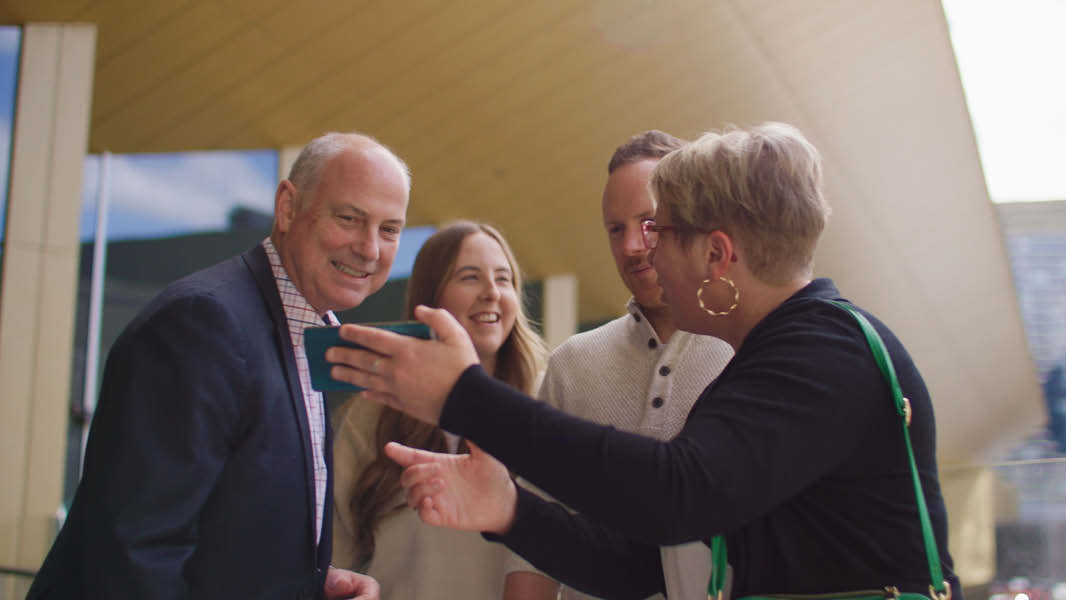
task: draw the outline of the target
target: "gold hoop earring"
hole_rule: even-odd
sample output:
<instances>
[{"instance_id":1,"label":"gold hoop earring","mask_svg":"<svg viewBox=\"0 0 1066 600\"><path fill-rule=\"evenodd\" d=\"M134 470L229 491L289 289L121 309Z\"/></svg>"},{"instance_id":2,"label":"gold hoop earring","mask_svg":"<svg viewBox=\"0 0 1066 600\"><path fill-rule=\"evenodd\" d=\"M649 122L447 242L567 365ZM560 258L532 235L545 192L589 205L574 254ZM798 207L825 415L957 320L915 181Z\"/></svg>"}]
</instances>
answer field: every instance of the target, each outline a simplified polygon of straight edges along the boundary
<instances>
[{"instance_id":1,"label":"gold hoop earring","mask_svg":"<svg viewBox=\"0 0 1066 600\"><path fill-rule=\"evenodd\" d=\"M731 313L739 304L739 290L733 281L723 276L717 278L729 285L733 290L734 295L732 305L728 307L725 311L719 312L713 310L706 307L702 298L703 289L705 285L713 282L709 278L702 281L697 293L697 297L700 308L712 316L725 316Z\"/></svg>"}]
</instances>

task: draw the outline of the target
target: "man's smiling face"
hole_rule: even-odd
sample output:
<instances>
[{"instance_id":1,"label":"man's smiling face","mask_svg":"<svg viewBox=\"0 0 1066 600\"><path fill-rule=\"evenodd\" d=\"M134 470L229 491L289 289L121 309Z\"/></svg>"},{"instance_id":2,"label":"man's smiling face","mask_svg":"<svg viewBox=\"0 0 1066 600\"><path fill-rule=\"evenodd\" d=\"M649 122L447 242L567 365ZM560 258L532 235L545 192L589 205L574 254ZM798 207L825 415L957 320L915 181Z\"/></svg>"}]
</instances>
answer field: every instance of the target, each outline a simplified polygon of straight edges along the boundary
<instances>
[{"instance_id":1,"label":"man's smiling face","mask_svg":"<svg viewBox=\"0 0 1066 600\"><path fill-rule=\"evenodd\" d=\"M348 148L329 159L322 169L317 183L311 190L299 191L287 180L281 182L277 193L275 243L289 277L311 305L320 313L330 310L345 310L359 305L366 297L380 289L387 280L397 249L404 224L409 192L406 177L397 161L383 149L372 146Z\"/></svg>"},{"instance_id":2,"label":"man's smiling face","mask_svg":"<svg viewBox=\"0 0 1066 600\"><path fill-rule=\"evenodd\" d=\"M642 220L654 218L655 207L648 191L648 184L651 171L657 163L658 159L646 159L621 166L609 175L604 191L602 203L603 219L613 257L622 281L643 308L652 309L662 307L661 294L657 276L648 259L648 251L644 244L641 226Z\"/></svg>"}]
</instances>

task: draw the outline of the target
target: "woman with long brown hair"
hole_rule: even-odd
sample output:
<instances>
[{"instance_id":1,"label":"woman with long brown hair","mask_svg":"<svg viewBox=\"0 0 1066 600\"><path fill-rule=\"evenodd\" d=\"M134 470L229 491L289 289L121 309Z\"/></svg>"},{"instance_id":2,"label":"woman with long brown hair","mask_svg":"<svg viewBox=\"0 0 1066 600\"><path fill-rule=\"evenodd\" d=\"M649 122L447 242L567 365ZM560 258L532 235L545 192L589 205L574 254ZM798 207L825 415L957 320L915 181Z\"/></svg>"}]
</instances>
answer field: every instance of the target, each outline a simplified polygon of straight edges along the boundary
<instances>
[{"instance_id":1,"label":"woman with long brown hair","mask_svg":"<svg viewBox=\"0 0 1066 600\"><path fill-rule=\"evenodd\" d=\"M384 455L383 448L390 441L439 452L465 451L467 444L441 429L355 396L339 411L334 445L335 503L333 565L357 568L379 580L382 596L391 600L440 598L499 599L502 595L506 554L500 546L488 543L476 534L421 525L416 514L405 507L400 481L401 467ZM494 377L525 393L533 393L547 353L543 341L532 329L523 309L521 276L514 256L500 232L486 224L461 221L443 227L427 240L417 255L408 286L405 314L412 319L414 307L422 304L446 309L462 324L472 341L483 366Z\"/></svg>"}]
</instances>

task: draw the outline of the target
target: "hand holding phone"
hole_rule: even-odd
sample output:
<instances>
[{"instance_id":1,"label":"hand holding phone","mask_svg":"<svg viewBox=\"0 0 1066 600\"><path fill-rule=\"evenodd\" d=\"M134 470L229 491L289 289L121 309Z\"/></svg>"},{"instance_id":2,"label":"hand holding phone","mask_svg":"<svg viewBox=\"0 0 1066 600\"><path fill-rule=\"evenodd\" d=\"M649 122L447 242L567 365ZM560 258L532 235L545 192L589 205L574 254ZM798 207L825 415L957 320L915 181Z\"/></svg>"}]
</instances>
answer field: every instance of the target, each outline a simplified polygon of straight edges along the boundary
<instances>
[{"instance_id":1,"label":"hand holding phone","mask_svg":"<svg viewBox=\"0 0 1066 600\"><path fill-rule=\"evenodd\" d=\"M344 391L355 392L362 391L363 388L334 379L330 374L332 363L326 362L325 353L328 348L336 346L363 348L359 345L342 339L339 335L339 327L311 327L304 330L304 346L309 366L312 388L318 391ZM396 321L392 322L367 323L362 325L381 328L405 335L425 339L432 339L432 333L428 325L415 321Z\"/></svg>"}]
</instances>

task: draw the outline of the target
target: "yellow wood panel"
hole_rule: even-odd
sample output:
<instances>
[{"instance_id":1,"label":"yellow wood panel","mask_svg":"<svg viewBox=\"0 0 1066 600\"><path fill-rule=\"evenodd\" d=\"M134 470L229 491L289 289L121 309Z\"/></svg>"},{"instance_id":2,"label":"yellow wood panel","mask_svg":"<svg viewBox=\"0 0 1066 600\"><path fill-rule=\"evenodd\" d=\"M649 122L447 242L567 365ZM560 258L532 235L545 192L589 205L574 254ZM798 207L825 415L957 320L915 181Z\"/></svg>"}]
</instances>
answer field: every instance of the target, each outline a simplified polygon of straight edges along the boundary
<instances>
[{"instance_id":1,"label":"yellow wood panel","mask_svg":"<svg viewBox=\"0 0 1066 600\"><path fill-rule=\"evenodd\" d=\"M106 62L97 66L95 89L100 92L94 97L93 118L93 130L105 135L109 128L118 128L130 133L129 122L140 123L139 118L123 122L131 106L137 105L156 88L180 72L199 68L202 63L210 59L214 52L241 28L240 24L226 18L214 3L204 2L193 4L189 9L160 24L145 42L124 48L120 53L111 55Z\"/></svg>"},{"instance_id":2,"label":"yellow wood panel","mask_svg":"<svg viewBox=\"0 0 1066 600\"><path fill-rule=\"evenodd\" d=\"M97 68L112 60L118 55L144 44L152 44L154 34L168 22L172 22L182 14L190 10L190 6L201 0L110 0L106 2L90 2L85 13L77 17L97 24L99 42L96 55Z\"/></svg>"},{"instance_id":3,"label":"yellow wood panel","mask_svg":"<svg viewBox=\"0 0 1066 600\"><path fill-rule=\"evenodd\" d=\"M238 107L215 101L226 90L238 85L250 73L261 69L264 61L269 59L256 52L266 41L262 33L255 29L246 29L237 33L223 46L216 49L210 59L195 67L178 71L139 98L136 103L123 109L118 120L114 118L99 125L103 136L113 129L121 129L121 124L130 121L143 124L134 131L121 131L127 138L126 144L135 149L150 147L169 134L194 134L200 137L225 123L227 119L241 118ZM187 123L196 123L196 127L187 127Z\"/></svg>"},{"instance_id":4,"label":"yellow wood panel","mask_svg":"<svg viewBox=\"0 0 1066 600\"><path fill-rule=\"evenodd\" d=\"M233 112L241 115L240 124L249 123L255 128L261 123L262 108L280 100L289 93L306 85L314 85L318 76L328 77L328 66L347 59L348 54L357 52L372 40L353 38L350 31L354 22L372 20L382 25L378 35L386 35L391 28L400 26L400 21L392 22L376 17L367 2L316 2L312 11L305 3L283 2L257 27L269 41L267 47L257 50L265 59L260 70L246 74L244 78L234 80L232 85L216 98L216 102L233 107ZM208 131L207 147L219 145L220 136L233 129L237 124L229 123L222 129ZM292 142L300 144L307 140L301 139Z\"/></svg>"},{"instance_id":5,"label":"yellow wood panel","mask_svg":"<svg viewBox=\"0 0 1066 600\"><path fill-rule=\"evenodd\" d=\"M85 11L85 7L89 4L89 0L52 0L45 2L38 0L6 0L0 6L0 24L22 25L32 21L75 21Z\"/></svg>"},{"instance_id":6,"label":"yellow wood panel","mask_svg":"<svg viewBox=\"0 0 1066 600\"><path fill-rule=\"evenodd\" d=\"M305 47L276 55L273 62L228 95L218 99L222 106L231 98L237 98L239 117L212 130L200 132L199 140L204 147L239 147L264 138L269 141L301 144L326 129L312 125L310 117L321 103L335 101L337 97L351 99L372 86L374 80L345 81L341 89L325 89L354 58L369 55L375 47L391 37L395 28L404 26L402 21L387 22L388 12L376 19L360 13L355 13L342 23L330 23L331 27L306 42ZM357 26L365 27L376 24L377 29L358 35L354 33ZM443 2L437 9L444 10Z\"/></svg>"},{"instance_id":7,"label":"yellow wood panel","mask_svg":"<svg viewBox=\"0 0 1066 600\"><path fill-rule=\"evenodd\" d=\"M142 7L136 2L108 2L102 18L101 35L105 44L98 58L98 82L94 107L95 129L109 147L135 145L138 135L144 136L144 127L113 126L113 120L133 121L146 125L154 123L161 115L160 106L173 108L189 103L188 94L202 93L213 86L202 84L213 75L203 67L218 65L215 71L230 69L261 56L271 56L263 51L273 48L272 39L263 36L240 57L225 51L229 46L258 32L256 26L276 13L275 6L284 5L282 0L270 3L262 2L254 13L232 2L150 3ZM112 31L123 33L117 40L107 34ZM244 14L254 14L259 20L242 18ZM133 142L127 142L126 135L133 136ZM141 77L129 77L135 72Z\"/></svg>"},{"instance_id":8,"label":"yellow wood panel","mask_svg":"<svg viewBox=\"0 0 1066 600\"><path fill-rule=\"evenodd\" d=\"M211 103L220 114L245 115L247 102L227 103L226 94L235 94L253 98L274 95L291 75L301 71L301 65L314 60L313 54L318 48L306 45L319 37L317 32L327 27L336 27L339 15L365 10L366 3L338 2L297 3L282 1L271 5L229 3L232 11L225 20L242 28L241 34L220 38L221 50L207 53L194 48L192 54L198 56L194 63L185 62L180 83L174 79L160 82L153 94L140 101L149 103L145 109L134 103L130 110L139 112L135 119L142 119L147 112L153 124L160 120L156 114L159 102L168 103L172 114L176 111L188 111L190 104L196 105L188 95L193 94L200 104L204 97L200 92L206 87L213 91L221 84L211 80L219 78L229 84L229 91L211 99ZM94 133L93 149L105 147L124 147L134 149L127 136L139 133L123 127L103 128L98 120ZM244 50L244 57L239 64L243 69L236 72L221 58L230 42L257 37L259 46ZM197 134L202 138L216 133L215 124L200 126L197 117L176 125L170 122L164 125ZM191 52L174 50L168 42L161 44L157 39L147 39L144 44L155 45L154 52L168 52L180 56ZM288 71L268 71L284 57L291 62ZM260 20L248 21L238 17L250 13L256 14ZM99 93L115 95L105 85L96 87ZM198 142L190 148L209 148L215 146ZM157 137L149 142L153 148L159 147L160 143ZM135 120L124 112L118 120ZM196 84L188 85L188 78L196 79ZM263 84L254 85L259 77ZM183 146L168 146L175 149Z\"/></svg>"},{"instance_id":9,"label":"yellow wood panel","mask_svg":"<svg viewBox=\"0 0 1066 600\"><path fill-rule=\"evenodd\" d=\"M312 85L303 87L284 104L277 105L274 114L266 116L266 121L275 121L277 111L286 111L291 102L306 108L304 115L320 130L357 127L379 131L378 120L374 115L362 114L356 119L339 119L334 116L338 110L353 106L377 105L383 103L382 96L392 86L392 82L404 80L412 67L427 60L462 36L471 19L466 16L458 15L446 4L440 4L435 11L412 23L398 34L380 39L373 46L344 62Z\"/></svg>"},{"instance_id":10,"label":"yellow wood panel","mask_svg":"<svg viewBox=\"0 0 1066 600\"><path fill-rule=\"evenodd\" d=\"M277 18L257 29L255 38L266 41L257 49L251 35L246 43L229 45L200 70L206 72L205 78L214 83L213 89L195 93L184 113L177 118L163 119L159 130L137 142L145 144L167 143L177 147L235 147L251 145L234 138L221 141L226 132L250 122L257 132L271 131L268 125L254 117L258 106L266 102L273 102L296 90L316 90L321 80L332 78L330 63L345 60L353 49L350 44L352 37L351 24L375 21L365 11L358 10L341 15L348 22L326 21L317 23L320 29L307 33L306 40L285 36L275 40L273 31L277 28ZM290 107L290 111L278 121L305 132L310 126L307 116L309 106ZM247 67L240 71L229 71L235 57L244 57ZM275 133L269 136L270 145L278 145L289 141ZM191 130L182 125L187 119L202 124L202 128ZM174 82L174 92L184 89L180 82ZM306 139L294 139L294 143L303 143ZM191 79L200 74L190 74Z\"/></svg>"},{"instance_id":11,"label":"yellow wood panel","mask_svg":"<svg viewBox=\"0 0 1066 600\"><path fill-rule=\"evenodd\" d=\"M301 47L330 29L338 27L357 14L373 16L381 12L380 2L373 2L365 0L347 0L343 1L319 0L300 2L282 1L274 4L270 10L263 10L258 0L228 0L238 12L247 15L243 20L249 21L251 15L265 16L261 20L257 18L255 26L272 39L275 46L298 53Z\"/></svg>"},{"instance_id":12,"label":"yellow wood panel","mask_svg":"<svg viewBox=\"0 0 1066 600\"><path fill-rule=\"evenodd\" d=\"M487 129L505 128L492 137L499 145L479 147L483 156L501 156L501 146L508 146L512 140L529 138L515 136L507 127L522 127L543 128L543 123L551 123L552 127L544 131L548 134L588 135L588 129L571 127L579 123L581 112L591 110L595 121L600 121L599 128L603 127L605 113L594 107L599 98L625 96L633 78L640 81L645 73L658 78L656 74L631 61L623 64L618 57L602 53L571 51L563 46L557 54L546 54L537 69L528 69L495 95L479 99L478 111L472 114L459 103L459 109L448 118L434 120L438 130L421 144L422 151L433 157L446 156L466 132L467 124L463 119L464 115L477 119L478 124ZM618 75L615 65L628 72ZM611 114L612 119L619 115Z\"/></svg>"},{"instance_id":13,"label":"yellow wood panel","mask_svg":"<svg viewBox=\"0 0 1066 600\"><path fill-rule=\"evenodd\" d=\"M542 45L549 40L556 44L563 44L581 17L571 10L555 13L540 10L533 14L507 14L499 21L448 47L412 74L435 73L432 85L423 85L419 77L404 78L402 88L393 91L397 99L396 112L405 115L412 105L438 104L433 100L438 99L442 105L451 106L451 98L458 96L468 108L481 106L483 94L506 90L527 70L529 64L543 59L540 52L532 52L528 49L534 45ZM448 77L440 77L442 69ZM466 104L467 100L474 100L474 104Z\"/></svg>"},{"instance_id":14,"label":"yellow wood panel","mask_svg":"<svg viewBox=\"0 0 1066 600\"><path fill-rule=\"evenodd\" d=\"M468 111L480 109L496 90L505 89L525 71L524 66L513 59L516 53L531 38L558 34L557 30L546 30L557 23L559 13L540 10L530 14L505 13L482 23L478 30L426 55L426 59L412 64L408 70L396 74L392 83L382 89L380 95L348 105L341 105L336 113L327 118L345 119L358 118L376 122L386 131L396 126L403 128L406 122L436 123L457 106ZM497 47L499 51L486 52Z\"/></svg>"}]
</instances>

